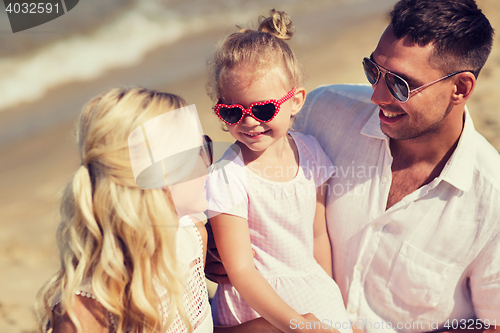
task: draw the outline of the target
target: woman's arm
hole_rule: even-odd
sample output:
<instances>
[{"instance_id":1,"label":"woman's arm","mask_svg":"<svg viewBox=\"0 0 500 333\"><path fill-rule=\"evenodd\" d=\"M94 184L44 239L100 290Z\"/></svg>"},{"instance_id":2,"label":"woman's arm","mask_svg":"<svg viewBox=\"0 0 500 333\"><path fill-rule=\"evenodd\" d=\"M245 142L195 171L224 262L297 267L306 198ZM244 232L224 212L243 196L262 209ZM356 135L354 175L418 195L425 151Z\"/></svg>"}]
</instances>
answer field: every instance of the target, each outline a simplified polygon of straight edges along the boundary
<instances>
[{"instance_id":1,"label":"woman's arm","mask_svg":"<svg viewBox=\"0 0 500 333\"><path fill-rule=\"evenodd\" d=\"M320 264L330 277L332 277L332 254L330 241L327 230L326 223L326 211L325 207L326 199L327 184L326 182L318 188L316 197L317 201L314 222L314 256L317 262Z\"/></svg>"},{"instance_id":2,"label":"woman's arm","mask_svg":"<svg viewBox=\"0 0 500 333\"><path fill-rule=\"evenodd\" d=\"M285 332L301 332L301 330L291 329L291 322L296 323L303 323L306 328L310 321L301 316L285 302L281 298L262 275L255 269L247 220L243 218L226 214L221 214L211 219L211 224L217 246L220 256L231 282L248 304L264 318L276 327ZM320 328L317 324L315 328Z\"/></svg>"},{"instance_id":3,"label":"woman's arm","mask_svg":"<svg viewBox=\"0 0 500 333\"><path fill-rule=\"evenodd\" d=\"M206 261L207 247L207 242L208 238L207 231L203 222L195 222L195 225L199 232L202 240L203 246L203 263L205 266Z\"/></svg>"},{"instance_id":4,"label":"woman's arm","mask_svg":"<svg viewBox=\"0 0 500 333\"><path fill-rule=\"evenodd\" d=\"M83 333L106 333L111 331L108 327L107 312L103 306L93 299L77 295L75 298L75 302L73 310L81 326ZM54 308L54 318L53 333L76 333L77 331L76 327L67 313L57 316L59 305Z\"/></svg>"}]
</instances>

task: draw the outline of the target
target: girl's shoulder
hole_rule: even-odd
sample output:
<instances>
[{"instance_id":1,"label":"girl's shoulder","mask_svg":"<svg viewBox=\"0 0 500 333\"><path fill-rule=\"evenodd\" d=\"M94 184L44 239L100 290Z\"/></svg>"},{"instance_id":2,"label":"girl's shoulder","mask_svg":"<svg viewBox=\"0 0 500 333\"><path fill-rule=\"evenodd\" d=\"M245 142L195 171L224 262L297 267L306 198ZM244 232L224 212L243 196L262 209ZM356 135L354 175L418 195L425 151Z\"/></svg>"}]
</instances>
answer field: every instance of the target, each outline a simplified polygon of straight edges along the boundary
<instances>
[{"instance_id":1,"label":"girl's shoulder","mask_svg":"<svg viewBox=\"0 0 500 333\"><path fill-rule=\"evenodd\" d=\"M304 170L306 174L311 174L315 181L317 187L321 185L335 173L335 168L331 160L327 155L318 142L312 135L307 135L300 132L289 131L297 147L299 153L300 165Z\"/></svg>"},{"instance_id":2,"label":"girl's shoulder","mask_svg":"<svg viewBox=\"0 0 500 333\"><path fill-rule=\"evenodd\" d=\"M221 158L217 160L218 161L213 164L216 165L226 165L232 162L234 163L238 163L243 162L243 156L242 158L241 148L235 143L232 144L228 145L228 147L224 152Z\"/></svg>"},{"instance_id":3,"label":"girl's shoulder","mask_svg":"<svg viewBox=\"0 0 500 333\"><path fill-rule=\"evenodd\" d=\"M229 147L220 159L210 167L206 183L209 218L213 217L221 213L227 213L246 218L248 213L248 189L247 174L241 151L237 145L235 144Z\"/></svg>"},{"instance_id":4,"label":"girl's shoulder","mask_svg":"<svg viewBox=\"0 0 500 333\"><path fill-rule=\"evenodd\" d=\"M319 143L314 136L295 131L289 131L289 133L292 137L299 150L299 154L304 155L308 155L305 157L312 157L316 159L319 157L321 159L328 158Z\"/></svg>"},{"instance_id":5,"label":"girl's shoulder","mask_svg":"<svg viewBox=\"0 0 500 333\"><path fill-rule=\"evenodd\" d=\"M240 178L245 175L245 165L243 157L241 152L241 148L236 144L233 144L229 146L220 159L211 166L210 165L208 180L209 183L214 181L218 182L217 178L223 178L227 184L228 179L230 178L234 181L235 179Z\"/></svg>"}]
</instances>

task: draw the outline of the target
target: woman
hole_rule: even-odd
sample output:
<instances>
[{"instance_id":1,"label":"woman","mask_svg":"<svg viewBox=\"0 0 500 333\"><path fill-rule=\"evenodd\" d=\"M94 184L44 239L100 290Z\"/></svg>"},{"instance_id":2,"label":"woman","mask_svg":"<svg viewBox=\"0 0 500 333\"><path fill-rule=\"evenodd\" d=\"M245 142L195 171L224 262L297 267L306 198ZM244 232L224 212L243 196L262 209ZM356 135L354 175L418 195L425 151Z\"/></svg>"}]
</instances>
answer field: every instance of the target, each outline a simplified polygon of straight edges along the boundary
<instances>
[{"instance_id":1,"label":"woman","mask_svg":"<svg viewBox=\"0 0 500 333\"><path fill-rule=\"evenodd\" d=\"M77 133L81 165L64 191L60 209L62 219L57 236L61 264L61 268L39 292L37 310L46 331L65 332L212 332L212 324L203 271L206 236L203 224L198 230L189 216L178 217L177 212L187 211L188 202L175 198L166 183L170 181L178 193L190 192L192 198L204 198L204 175L209 164L197 115L179 96L134 87L133 89L114 89L92 99L84 108L79 119ZM200 212L206 208L201 206L196 209ZM189 142L183 149L182 142ZM164 142L169 142L168 146L162 147ZM176 151L169 153L169 147Z\"/></svg>"}]
</instances>

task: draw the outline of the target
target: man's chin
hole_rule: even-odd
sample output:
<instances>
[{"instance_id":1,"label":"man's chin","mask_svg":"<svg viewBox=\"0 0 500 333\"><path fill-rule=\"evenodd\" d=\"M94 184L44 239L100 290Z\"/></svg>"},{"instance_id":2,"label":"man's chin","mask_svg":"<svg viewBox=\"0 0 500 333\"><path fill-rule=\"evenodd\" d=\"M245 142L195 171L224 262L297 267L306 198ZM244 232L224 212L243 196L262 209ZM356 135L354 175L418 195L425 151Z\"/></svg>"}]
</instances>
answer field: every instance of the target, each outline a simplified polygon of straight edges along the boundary
<instances>
[{"instance_id":1,"label":"man's chin","mask_svg":"<svg viewBox=\"0 0 500 333\"><path fill-rule=\"evenodd\" d=\"M395 133L386 129L381 125L381 130L383 133L385 135L392 140L401 141L413 140L418 138L422 136L420 135L412 135L405 133L403 134L399 133Z\"/></svg>"}]
</instances>

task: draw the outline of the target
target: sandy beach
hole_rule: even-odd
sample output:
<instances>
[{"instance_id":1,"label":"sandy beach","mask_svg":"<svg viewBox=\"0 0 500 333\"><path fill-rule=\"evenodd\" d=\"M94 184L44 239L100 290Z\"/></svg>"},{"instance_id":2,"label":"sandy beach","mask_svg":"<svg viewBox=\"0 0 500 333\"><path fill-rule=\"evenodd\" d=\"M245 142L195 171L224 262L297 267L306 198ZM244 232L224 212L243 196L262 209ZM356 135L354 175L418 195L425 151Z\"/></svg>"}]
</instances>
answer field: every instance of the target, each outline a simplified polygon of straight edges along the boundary
<instances>
[{"instance_id":1,"label":"sandy beach","mask_svg":"<svg viewBox=\"0 0 500 333\"><path fill-rule=\"evenodd\" d=\"M0 130L4 144L0 146L0 244L0 332L24 333L37 332L33 306L37 291L58 269L58 259L55 235L58 222L58 193L69 180L79 164L73 129L76 116L85 102L93 96L111 86L140 84L148 87L179 94L197 107L204 131L216 141L231 141L229 134L222 131L219 121L211 111L212 104L205 91L206 73L204 69L206 60L218 39L231 30L229 25L227 30L212 31L183 39L176 43L150 52L141 62L131 67L112 70L102 77L91 81L70 83L53 89L40 99L0 112ZM304 67L307 79L305 87L309 91L320 85L339 83L367 83L361 67L361 59L372 52L388 22L385 9L378 9L375 14L368 4L360 4L359 14L344 17L338 12L334 14L328 3L324 1L324 8L298 10L292 18L298 31L290 43ZM497 31L493 51L480 76L473 96L468 104L476 129L500 152L500 107L495 97L500 96L500 2L496 0L476 0ZM173 65L177 62L193 64L178 71L167 84L160 80L164 64ZM18 125L25 122L26 126Z\"/></svg>"}]
</instances>

